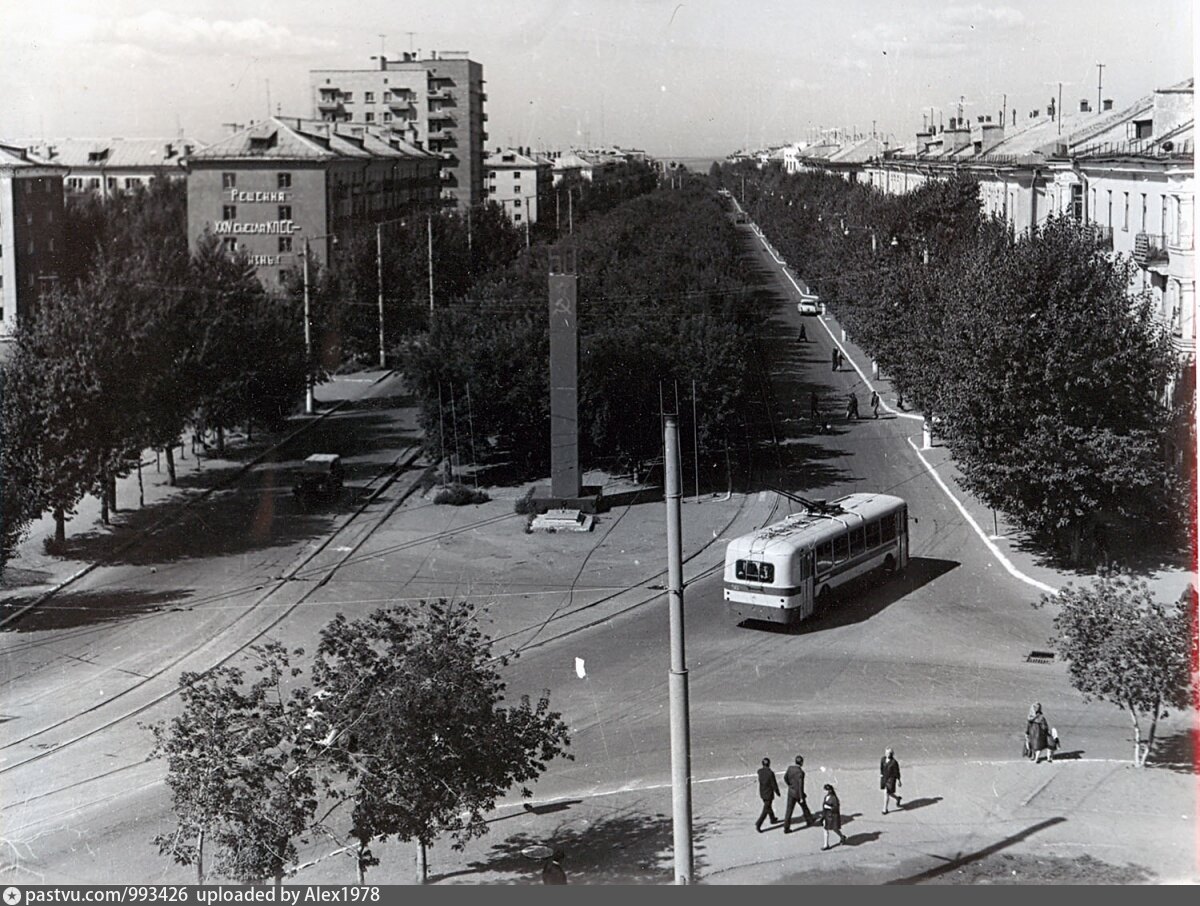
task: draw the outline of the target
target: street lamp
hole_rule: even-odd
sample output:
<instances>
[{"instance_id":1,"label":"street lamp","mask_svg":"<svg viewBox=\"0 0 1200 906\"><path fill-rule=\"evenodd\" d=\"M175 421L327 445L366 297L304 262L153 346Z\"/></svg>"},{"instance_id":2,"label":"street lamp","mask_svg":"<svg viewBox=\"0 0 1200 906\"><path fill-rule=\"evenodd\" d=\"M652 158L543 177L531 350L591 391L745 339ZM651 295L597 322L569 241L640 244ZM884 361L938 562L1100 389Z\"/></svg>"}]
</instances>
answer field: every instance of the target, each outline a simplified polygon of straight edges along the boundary
<instances>
[{"instance_id":1,"label":"street lamp","mask_svg":"<svg viewBox=\"0 0 1200 906\"><path fill-rule=\"evenodd\" d=\"M304 236L303 275L304 329L306 360L306 401L305 408L306 414L313 414L314 410L313 376L311 371L312 351L310 307L309 274L309 261L310 241L332 238L334 245L338 241L333 233L327 233L312 237ZM329 257L327 247L326 258Z\"/></svg>"},{"instance_id":2,"label":"street lamp","mask_svg":"<svg viewBox=\"0 0 1200 906\"><path fill-rule=\"evenodd\" d=\"M378 222L376 226L377 254L378 311L378 342L379 362L380 368L386 368L386 362L384 320L384 293L382 259L382 227L390 224L406 222L406 218L397 218Z\"/></svg>"}]
</instances>

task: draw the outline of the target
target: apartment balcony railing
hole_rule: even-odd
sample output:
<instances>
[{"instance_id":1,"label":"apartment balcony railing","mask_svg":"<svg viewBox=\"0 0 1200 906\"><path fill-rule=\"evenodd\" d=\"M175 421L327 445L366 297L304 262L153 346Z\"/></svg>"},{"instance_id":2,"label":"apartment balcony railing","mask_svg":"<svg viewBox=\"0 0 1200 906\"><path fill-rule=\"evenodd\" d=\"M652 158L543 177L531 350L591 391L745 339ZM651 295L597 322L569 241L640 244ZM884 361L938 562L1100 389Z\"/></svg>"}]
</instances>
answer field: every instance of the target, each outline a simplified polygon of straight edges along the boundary
<instances>
[{"instance_id":1,"label":"apartment balcony railing","mask_svg":"<svg viewBox=\"0 0 1200 906\"><path fill-rule=\"evenodd\" d=\"M452 143L456 141L456 137L453 131L445 129L430 130L429 137L430 141L450 142Z\"/></svg>"},{"instance_id":2,"label":"apartment balcony railing","mask_svg":"<svg viewBox=\"0 0 1200 906\"><path fill-rule=\"evenodd\" d=\"M435 128L442 128L451 127L457 124L454 116L448 112L442 111L431 111L429 115L430 124ZM433 124L441 124L439 127Z\"/></svg>"},{"instance_id":3,"label":"apartment balcony railing","mask_svg":"<svg viewBox=\"0 0 1200 906\"><path fill-rule=\"evenodd\" d=\"M1179 234L1166 236L1165 247L1168 251L1172 251L1182 253L1194 250L1194 233L1191 232L1185 233L1180 232Z\"/></svg>"},{"instance_id":4,"label":"apartment balcony railing","mask_svg":"<svg viewBox=\"0 0 1200 906\"><path fill-rule=\"evenodd\" d=\"M335 110L342 106L341 96L321 95L318 100L317 105L319 110Z\"/></svg>"},{"instance_id":5,"label":"apartment balcony railing","mask_svg":"<svg viewBox=\"0 0 1200 906\"><path fill-rule=\"evenodd\" d=\"M430 100L454 100L454 95L450 90L442 88L443 89L429 89L427 93L427 98Z\"/></svg>"},{"instance_id":6,"label":"apartment balcony railing","mask_svg":"<svg viewBox=\"0 0 1200 906\"><path fill-rule=\"evenodd\" d=\"M393 110L411 112L415 110L415 105L412 99L402 98L393 98L387 102L387 106Z\"/></svg>"},{"instance_id":7,"label":"apartment balcony railing","mask_svg":"<svg viewBox=\"0 0 1200 906\"><path fill-rule=\"evenodd\" d=\"M1140 232L1134 236L1133 256L1139 265L1145 265L1153 261L1167 259L1167 244L1164 236L1160 234L1152 234Z\"/></svg>"},{"instance_id":8,"label":"apartment balcony railing","mask_svg":"<svg viewBox=\"0 0 1200 906\"><path fill-rule=\"evenodd\" d=\"M1085 228L1095 239L1099 243L1107 249L1112 251L1113 245L1113 230L1111 226L1106 226L1096 223L1086 223Z\"/></svg>"}]
</instances>

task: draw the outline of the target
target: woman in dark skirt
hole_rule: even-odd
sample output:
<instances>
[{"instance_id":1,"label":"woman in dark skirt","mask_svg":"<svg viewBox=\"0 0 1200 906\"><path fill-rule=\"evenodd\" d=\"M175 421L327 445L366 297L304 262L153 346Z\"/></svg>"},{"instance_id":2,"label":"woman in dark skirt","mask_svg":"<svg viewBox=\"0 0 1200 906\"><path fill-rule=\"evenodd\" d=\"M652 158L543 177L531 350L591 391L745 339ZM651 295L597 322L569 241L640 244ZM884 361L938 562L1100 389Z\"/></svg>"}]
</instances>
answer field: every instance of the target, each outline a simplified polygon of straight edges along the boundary
<instances>
[{"instance_id":1,"label":"woman in dark skirt","mask_svg":"<svg viewBox=\"0 0 1200 906\"><path fill-rule=\"evenodd\" d=\"M846 842L846 837L841 831L840 801L832 784L824 784L824 790L826 791L823 803L823 814L824 844L821 851L826 851L830 849L829 840L829 834L831 830L839 836L841 844Z\"/></svg>"}]
</instances>

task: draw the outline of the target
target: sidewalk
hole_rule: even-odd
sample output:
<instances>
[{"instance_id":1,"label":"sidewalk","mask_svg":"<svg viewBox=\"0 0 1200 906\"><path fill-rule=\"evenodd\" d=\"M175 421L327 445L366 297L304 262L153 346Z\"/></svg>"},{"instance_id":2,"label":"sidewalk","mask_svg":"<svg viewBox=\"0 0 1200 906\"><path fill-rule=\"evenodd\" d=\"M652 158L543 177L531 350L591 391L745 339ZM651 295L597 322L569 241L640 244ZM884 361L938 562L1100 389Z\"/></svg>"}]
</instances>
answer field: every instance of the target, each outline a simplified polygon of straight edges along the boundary
<instances>
[{"instance_id":1,"label":"sidewalk","mask_svg":"<svg viewBox=\"0 0 1200 906\"><path fill-rule=\"evenodd\" d=\"M753 827L760 806L753 774L692 781L695 882L712 884L1132 883L1197 882L1197 830L1190 817L1196 777L1164 768L1137 771L1126 763L1080 760L1037 764L1020 759L1000 762L904 764L903 807L883 816L877 766L807 766L809 807L819 811L823 783L835 784L841 799L846 844L822 852L823 832L795 820L790 836L777 824L758 834ZM429 870L432 883L540 883L540 863L521 852L536 844L564 848L569 882L579 884L669 884L673 881L671 793L665 769L662 779L644 789L502 805L490 820L490 832L455 853L446 840L429 851ZM381 863L373 872L376 883L409 883L412 876L412 847L390 843L375 847ZM306 868L293 880L308 883L342 883L354 872L349 861L333 857ZM782 820L786 799L776 799L774 812Z\"/></svg>"},{"instance_id":2,"label":"sidewalk","mask_svg":"<svg viewBox=\"0 0 1200 906\"><path fill-rule=\"evenodd\" d=\"M49 512L33 523L0 577L0 598L16 592L26 599L49 591L94 564L69 556L81 539L102 536L134 538L125 524L149 509L159 508L162 518L171 518L177 507L219 489L254 463L257 457L330 411L330 407L357 397L391 372L376 370L336 376L316 388L315 397L321 409L314 416L298 415L289 420L279 432L256 432L249 440L242 431L230 430L225 434L226 452L220 457L213 446L195 456L191 432L184 432L185 448L182 455L176 447L176 487L169 486L165 460L156 463L155 450L145 451L142 458L142 478L145 508L139 506L138 473L117 479L116 496L119 510L110 515L110 526L102 525L99 499L89 494L80 501L75 514L66 520L67 554L59 557L45 552L44 539L53 537L55 525Z\"/></svg>"}]
</instances>

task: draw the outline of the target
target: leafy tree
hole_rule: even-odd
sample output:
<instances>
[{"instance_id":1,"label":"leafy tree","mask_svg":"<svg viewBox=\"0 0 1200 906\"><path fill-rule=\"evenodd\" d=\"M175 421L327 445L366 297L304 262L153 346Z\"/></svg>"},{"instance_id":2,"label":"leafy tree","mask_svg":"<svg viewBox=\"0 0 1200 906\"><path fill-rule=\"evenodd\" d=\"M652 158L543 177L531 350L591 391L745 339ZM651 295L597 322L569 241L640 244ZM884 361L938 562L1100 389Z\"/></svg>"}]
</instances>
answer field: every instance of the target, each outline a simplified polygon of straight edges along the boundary
<instances>
[{"instance_id":1,"label":"leafy tree","mask_svg":"<svg viewBox=\"0 0 1200 906\"><path fill-rule=\"evenodd\" d=\"M9 363L0 366L0 575L33 521L41 515L42 510L39 496L37 455L41 425L35 418L36 405L29 392L32 388L21 380Z\"/></svg>"},{"instance_id":2,"label":"leafy tree","mask_svg":"<svg viewBox=\"0 0 1200 906\"><path fill-rule=\"evenodd\" d=\"M313 768L317 747L306 729L314 704L305 688L284 692L285 682L300 673L290 665L289 653L276 643L253 649L259 660L254 669L262 675L247 686L242 670L223 666L204 674L184 673L180 680L183 713L151 728L156 743L151 757L165 759L177 827L153 838L160 851L181 865L196 867L198 885L214 874L244 883L274 878L277 884L296 856L296 842L309 827L317 804Z\"/></svg>"},{"instance_id":3,"label":"leafy tree","mask_svg":"<svg viewBox=\"0 0 1200 906\"><path fill-rule=\"evenodd\" d=\"M1196 601L1193 588L1178 604L1166 605L1154 598L1145 581L1120 574L1105 574L1087 589L1069 585L1056 596L1044 596L1036 606L1056 605L1060 609L1053 622L1058 636L1052 640L1067 661L1072 685L1083 694L1085 701L1095 699L1110 702L1128 711L1134 730L1134 766L1144 766L1153 747L1158 721L1168 715L1168 708L1184 709L1196 702L1197 688L1193 671L1197 656Z\"/></svg>"},{"instance_id":4,"label":"leafy tree","mask_svg":"<svg viewBox=\"0 0 1200 906\"><path fill-rule=\"evenodd\" d=\"M456 848L487 831L484 815L494 808L497 798L519 783L523 797L531 795L525 785L539 777L550 760L564 754L569 741L566 726L544 696L534 705L526 696L515 706L503 707L505 686L489 656L489 641L478 628L472 604L441 601L377 610L365 619L350 621L340 614L323 629L312 676L322 704L314 724L327 741L329 757L348 784L338 793L353 804L350 835L356 841L359 883L377 859L370 850L371 842L392 837L419 843L420 881L425 881L425 851L440 833L451 833Z\"/></svg>"}]
</instances>

